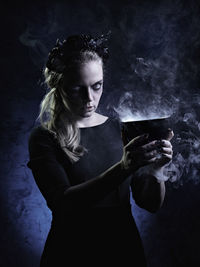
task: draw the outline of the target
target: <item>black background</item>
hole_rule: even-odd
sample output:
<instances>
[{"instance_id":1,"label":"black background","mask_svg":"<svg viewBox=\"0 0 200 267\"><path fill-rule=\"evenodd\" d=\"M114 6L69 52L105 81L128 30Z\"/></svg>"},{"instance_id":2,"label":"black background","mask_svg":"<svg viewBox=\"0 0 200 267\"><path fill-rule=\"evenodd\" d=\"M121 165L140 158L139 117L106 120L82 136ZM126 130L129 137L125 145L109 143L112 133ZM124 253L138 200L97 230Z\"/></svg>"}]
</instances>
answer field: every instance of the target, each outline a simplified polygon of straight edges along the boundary
<instances>
[{"instance_id":1,"label":"black background","mask_svg":"<svg viewBox=\"0 0 200 267\"><path fill-rule=\"evenodd\" d=\"M200 229L200 215L199 211L200 195L199 151L200 147L199 136L200 124L199 120L200 90L200 6L199 1L137 1L49 1L5 2L1 4L1 41L0 45L1 75L1 169L0 190L1 220L0 266L38 266L41 253L51 223L51 214L33 179L31 172L26 166L28 159L28 136L35 122L39 110L39 106L46 89L42 84L43 80L42 71L49 51L55 43L57 38L62 40L68 35L78 33L90 33L94 35L99 35L111 29L110 50L110 57L105 78L104 92L99 108L100 112L107 115L114 115L121 112L121 107L130 107L134 113L139 112L143 115L160 116L173 113L174 118L172 126L175 132L174 143L174 160L170 168L171 177L167 184L166 198L163 206L155 215L136 207L133 201L133 213L139 228L144 244L149 267L196 266L200 265L199 245Z\"/></svg>"}]
</instances>

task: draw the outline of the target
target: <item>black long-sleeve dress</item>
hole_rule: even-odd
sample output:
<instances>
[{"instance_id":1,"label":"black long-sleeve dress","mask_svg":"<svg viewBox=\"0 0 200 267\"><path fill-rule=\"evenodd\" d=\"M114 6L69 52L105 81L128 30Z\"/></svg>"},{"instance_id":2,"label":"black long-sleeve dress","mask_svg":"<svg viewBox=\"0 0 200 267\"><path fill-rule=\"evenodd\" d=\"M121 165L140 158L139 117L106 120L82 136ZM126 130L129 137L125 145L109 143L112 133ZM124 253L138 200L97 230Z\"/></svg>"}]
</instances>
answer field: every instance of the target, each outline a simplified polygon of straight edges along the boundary
<instances>
[{"instance_id":1,"label":"black long-sleeve dress","mask_svg":"<svg viewBox=\"0 0 200 267\"><path fill-rule=\"evenodd\" d=\"M47 238L41 259L41 267L52 266L79 266L79 264L89 266L104 266L117 264L123 266L134 266L141 267L146 266L143 248L139 234L131 212L130 197L129 193L131 177L128 178L112 191L98 199L89 202L80 194L80 199L78 193L76 201L70 201L70 199L65 199L64 192L72 186L80 184L99 175L113 165L121 160L123 152L123 143L121 137L121 128L119 120L109 118L102 124L85 128L80 128L81 136L81 144L87 148L88 152L77 162L73 164L71 163L51 133L40 126L33 128L29 137L29 151L30 159L27 165L32 171L34 178L52 213L52 219L51 228Z\"/></svg>"}]
</instances>

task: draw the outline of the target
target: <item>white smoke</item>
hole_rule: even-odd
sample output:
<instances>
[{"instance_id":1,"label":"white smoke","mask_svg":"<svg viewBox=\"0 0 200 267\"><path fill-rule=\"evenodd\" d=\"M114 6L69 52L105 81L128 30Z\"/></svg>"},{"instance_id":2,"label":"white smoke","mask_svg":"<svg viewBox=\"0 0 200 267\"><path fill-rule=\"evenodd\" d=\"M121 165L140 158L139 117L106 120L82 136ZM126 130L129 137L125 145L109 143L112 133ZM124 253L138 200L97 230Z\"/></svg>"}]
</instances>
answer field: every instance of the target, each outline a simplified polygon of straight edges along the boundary
<instances>
[{"instance_id":1,"label":"white smoke","mask_svg":"<svg viewBox=\"0 0 200 267\"><path fill-rule=\"evenodd\" d=\"M164 102L161 107L160 95L154 95L152 102L153 103L149 103L145 108L146 103L146 99L143 103L143 98L139 97L134 97L133 93L129 92L126 92L120 99L118 106L119 107L114 107L115 112L117 113L119 117L122 122L132 121L136 121L150 119L162 118L166 118L172 115L173 111L173 109L172 108L167 106L167 103L164 107Z\"/></svg>"},{"instance_id":2,"label":"white smoke","mask_svg":"<svg viewBox=\"0 0 200 267\"><path fill-rule=\"evenodd\" d=\"M197 113L200 107L200 95L196 94L191 94L189 99L188 97L188 92L182 90L183 94L177 97L178 96L173 95L173 86L175 86L177 63L175 63L172 69L174 71L169 71L169 59L166 65L161 61L157 60L145 60L142 58L137 58L136 64L133 64L133 72L139 77L143 83L144 89L140 87L138 88L131 88L120 97L118 104L114 109L122 122L142 120L172 117L172 128L174 131L175 135L172 141L174 154L173 159L165 168L164 175L177 187L184 184L186 181L190 181L196 184L200 183L200 124ZM151 88L149 90L145 90L147 85ZM170 64L171 65L174 59L173 58ZM168 90L168 94L164 93Z\"/></svg>"}]
</instances>

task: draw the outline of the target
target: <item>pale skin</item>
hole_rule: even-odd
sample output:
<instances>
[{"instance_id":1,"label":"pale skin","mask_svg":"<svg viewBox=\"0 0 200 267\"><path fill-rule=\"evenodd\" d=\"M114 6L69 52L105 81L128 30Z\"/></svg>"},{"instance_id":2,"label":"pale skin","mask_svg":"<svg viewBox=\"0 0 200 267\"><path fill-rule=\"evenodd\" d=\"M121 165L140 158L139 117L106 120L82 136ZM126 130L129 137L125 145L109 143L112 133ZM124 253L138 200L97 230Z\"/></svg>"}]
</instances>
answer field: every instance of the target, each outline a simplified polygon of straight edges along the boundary
<instances>
[{"instance_id":1,"label":"pale skin","mask_svg":"<svg viewBox=\"0 0 200 267\"><path fill-rule=\"evenodd\" d=\"M109 118L96 112L99 102L103 92L103 73L102 62L95 60L96 61L91 61L81 64L74 74L74 77L71 76L71 80L66 82L67 93L70 98L70 107L73 112L74 120L78 128L90 127L104 123ZM172 145L170 141L173 136L173 131L169 131L168 140L155 140L147 143L147 137L143 136L139 136L130 141L123 149L123 155L121 161L117 164L122 173L130 174L134 174L139 168L153 163L154 168L157 170L162 170L165 165L171 161L173 153ZM138 186L137 191L140 192L136 197L136 202L140 206L152 212L156 211L162 204L165 196L165 182L160 180L153 176L148 174L140 179L134 179L132 189L136 188ZM158 153L162 153L162 158L158 160L156 157ZM153 203L152 207L149 203ZM140 189L138 189L141 184Z\"/></svg>"},{"instance_id":2,"label":"pale skin","mask_svg":"<svg viewBox=\"0 0 200 267\"><path fill-rule=\"evenodd\" d=\"M97 125L102 123L106 121L108 117L102 115L96 112L95 112L98 106L101 96L103 92L103 74L102 63L98 61L91 61L81 65L79 69L74 73L73 73L75 77L71 77L73 82L70 81L70 85L68 85L68 95L70 95L71 109L74 115L74 120L79 128L84 127L89 127ZM92 109L88 110L85 109L86 106L92 106Z\"/></svg>"}]
</instances>

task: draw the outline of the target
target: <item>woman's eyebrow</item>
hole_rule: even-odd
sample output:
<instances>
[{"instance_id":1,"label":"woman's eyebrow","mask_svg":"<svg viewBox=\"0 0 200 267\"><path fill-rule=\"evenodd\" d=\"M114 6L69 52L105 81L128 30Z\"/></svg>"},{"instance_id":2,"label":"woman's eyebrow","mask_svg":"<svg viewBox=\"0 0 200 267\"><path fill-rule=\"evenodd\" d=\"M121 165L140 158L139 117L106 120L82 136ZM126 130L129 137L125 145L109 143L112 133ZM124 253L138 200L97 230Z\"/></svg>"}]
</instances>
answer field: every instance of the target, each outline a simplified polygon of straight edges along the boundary
<instances>
[{"instance_id":1,"label":"woman's eyebrow","mask_svg":"<svg viewBox=\"0 0 200 267\"><path fill-rule=\"evenodd\" d=\"M103 82L103 80L103 79L96 82L91 86L93 86L101 82ZM84 85L78 84L74 86L82 87L86 87Z\"/></svg>"}]
</instances>

